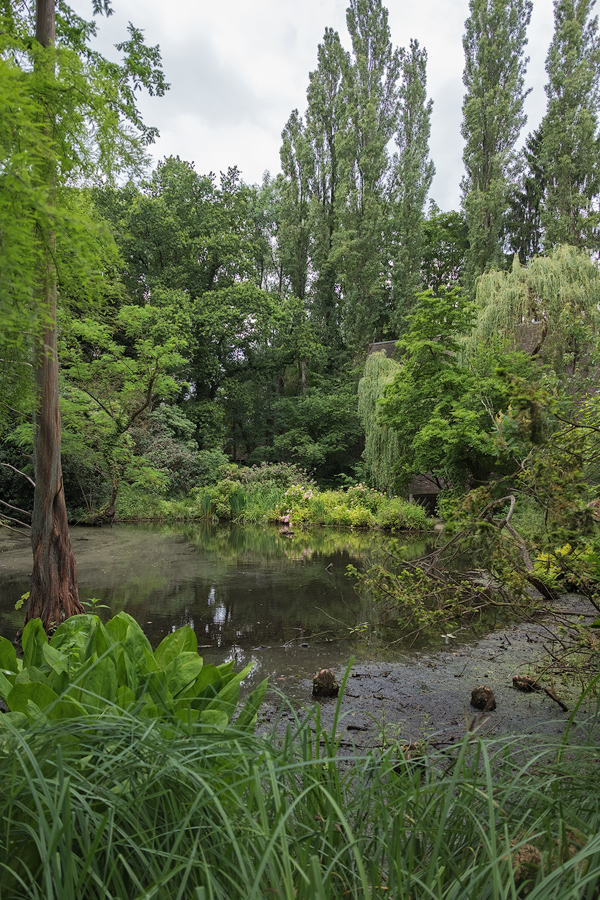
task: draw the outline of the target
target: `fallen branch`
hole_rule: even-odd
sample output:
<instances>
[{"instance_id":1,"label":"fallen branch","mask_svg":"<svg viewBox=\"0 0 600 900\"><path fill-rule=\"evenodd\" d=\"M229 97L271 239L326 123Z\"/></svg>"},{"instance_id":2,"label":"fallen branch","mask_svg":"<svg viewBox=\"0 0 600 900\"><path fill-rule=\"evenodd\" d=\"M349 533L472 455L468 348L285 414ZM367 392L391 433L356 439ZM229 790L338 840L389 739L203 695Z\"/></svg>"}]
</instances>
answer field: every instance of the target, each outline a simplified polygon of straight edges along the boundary
<instances>
[{"instance_id":1,"label":"fallen branch","mask_svg":"<svg viewBox=\"0 0 600 900\"><path fill-rule=\"evenodd\" d=\"M559 705L564 712L569 712L569 708L559 699L555 692L553 684L551 689L545 688L544 689L545 694L551 699Z\"/></svg>"},{"instance_id":2,"label":"fallen branch","mask_svg":"<svg viewBox=\"0 0 600 900\"><path fill-rule=\"evenodd\" d=\"M1 520L0 521L0 528L5 528L23 537L29 541L30 540L30 536L10 526ZM24 526L29 528L31 526Z\"/></svg>"},{"instance_id":3,"label":"fallen branch","mask_svg":"<svg viewBox=\"0 0 600 900\"><path fill-rule=\"evenodd\" d=\"M30 529L32 527L28 524L20 521L20 520L1 512L0 513L0 524L7 525L5 520L13 522L25 528Z\"/></svg>"}]
</instances>

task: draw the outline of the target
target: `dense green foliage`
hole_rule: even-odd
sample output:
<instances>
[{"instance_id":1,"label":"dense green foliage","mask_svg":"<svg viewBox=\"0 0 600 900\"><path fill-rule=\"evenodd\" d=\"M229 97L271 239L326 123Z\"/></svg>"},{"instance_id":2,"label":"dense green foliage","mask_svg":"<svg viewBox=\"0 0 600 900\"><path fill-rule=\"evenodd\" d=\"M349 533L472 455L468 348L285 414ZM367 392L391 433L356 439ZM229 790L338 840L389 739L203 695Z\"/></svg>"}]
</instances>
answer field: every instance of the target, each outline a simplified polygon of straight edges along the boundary
<instances>
[{"instance_id":1,"label":"dense green foliage","mask_svg":"<svg viewBox=\"0 0 600 900\"><path fill-rule=\"evenodd\" d=\"M499 265L502 260L501 232L502 218L508 205L507 194L517 139L526 120L523 111L526 93L524 47L526 43L526 30L531 17L532 0L470 0L470 12L463 41L465 53L463 119L462 133L466 143L463 155L466 171L463 183L464 204L469 232L469 273L471 282L489 267Z\"/></svg>"},{"instance_id":2,"label":"dense green foliage","mask_svg":"<svg viewBox=\"0 0 600 900\"><path fill-rule=\"evenodd\" d=\"M382 0L348 0L348 51L337 33L327 28L308 82L306 112L293 111L282 132L281 175L247 186L236 167L216 178L173 156L143 175L144 149L156 133L142 122L134 99L138 87L164 92L159 54L132 25L118 65L89 49L96 30L62 2L56 5L56 44L36 42L29 5L0 0L0 525L25 525L32 511L36 404L32 368L40 370L40 333L58 323L64 486L71 519L93 523L146 517L277 523L295 553L293 532L306 524L425 531L432 525L423 508L393 494L425 474L441 488L438 508L452 530L447 544L489 575L508 603L534 589L576 589L600 610L600 457L598 203L600 197L597 23L590 0L555 0L555 32L547 57L547 113L518 159L515 148L525 122L525 47L531 0L471 0L465 38L463 211L425 210L434 169L429 153L431 102L427 98L427 52L415 40L395 48ZM0 717L1 898L302 898L370 897L592 898L599 894L597 733L584 745L539 746L531 760L516 746L480 742L471 732L446 752L408 751L382 734L381 747L361 758L339 754L339 706L330 733L322 728L318 709L282 736L252 734L265 683L238 704L245 671L203 664L190 627L169 634L154 652L135 620L122 613L104 625L92 614L61 621L30 620L23 632L23 659L0 637L0 696L10 710ZM390 559L356 576L377 600L384 597L399 624L413 632L480 612L492 581L407 562L397 542ZM370 342L398 342L394 361L384 353L368 353ZM93 0L93 14L109 13L109 2Z\"/></svg>"},{"instance_id":3,"label":"dense green foliage","mask_svg":"<svg viewBox=\"0 0 600 900\"><path fill-rule=\"evenodd\" d=\"M427 528L426 514L398 497L421 474L441 488L438 510L472 534L481 534L483 511L506 498L532 560L568 545L587 560L584 579L594 593L594 504L600 484L597 451L598 266L592 255L597 243L598 27L588 2L555 3L555 32L548 54L548 111L540 128L526 140L520 166L515 149L525 121L527 0L501 3L472 0L465 28L464 123L466 176L462 212L444 212L427 200L434 168L428 152L431 104L427 97L427 52L413 39L396 48L382 0L352 0L347 11L348 50L338 34L327 28L308 82L305 112L293 111L282 133L282 174L248 186L235 167L215 178L176 156L162 161L143 179L135 168L153 131L143 126L133 103L132 83L164 90L157 49L145 48L137 31L122 45L123 63L112 67L85 47L95 28L61 5L57 19L56 77L83 92L77 109L63 98L56 159L66 156L53 207L41 203L34 168L49 148L36 111L35 71L24 66L29 23L24 6L3 6L4 35L0 55L1 152L2 294L0 504L6 526L29 521L32 487L16 471L32 475L33 403L29 375L34 322L29 314L40 248L31 239L32 216L56 235L64 486L71 520L93 523L152 518L238 522ZM116 80L113 122L98 126L97 154L88 155L84 106ZM133 177L118 185L108 177L122 167ZM369 343L385 339L391 344L369 356ZM526 547L516 541L517 567ZM128 119L135 127L129 138L122 128Z\"/></svg>"}]
</instances>

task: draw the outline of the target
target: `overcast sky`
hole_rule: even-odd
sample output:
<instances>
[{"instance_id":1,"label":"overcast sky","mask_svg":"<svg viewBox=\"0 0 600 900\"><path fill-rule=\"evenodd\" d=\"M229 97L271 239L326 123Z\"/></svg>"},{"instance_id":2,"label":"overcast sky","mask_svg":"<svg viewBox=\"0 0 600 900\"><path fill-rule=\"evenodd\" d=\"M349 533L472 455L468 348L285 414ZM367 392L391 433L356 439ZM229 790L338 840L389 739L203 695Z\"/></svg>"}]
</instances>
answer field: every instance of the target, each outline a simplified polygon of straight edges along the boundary
<instances>
[{"instance_id":1,"label":"overcast sky","mask_svg":"<svg viewBox=\"0 0 600 900\"><path fill-rule=\"evenodd\" d=\"M237 164L248 184L261 181L264 170L278 173L281 132L293 108L305 111L308 73L316 67L317 46L327 26L337 29L345 46L350 47L345 21L346 0L113 0L114 16L100 20L100 50L117 59L110 46L126 37L127 21L144 30L147 43L160 45L166 78L172 89L162 98L141 97L140 106L147 124L157 126L161 135L151 151L155 160L172 154L194 163L198 173L219 172ZM430 148L437 172L430 194L442 209L458 208L462 170L461 108L463 93L462 77L463 63L462 38L469 0L389 0L389 19L392 41L396 46L407 46L412 37L428 50L428 92L434 102ZM545 59L553 29L552 0L535 0L527 50L530 60L527 85L533 89L527 101L528 122L523 136L537 126L545 110ZM90 17L91 0L71 0L73 7L84 17Z\"/></svg>"}]
</instances>

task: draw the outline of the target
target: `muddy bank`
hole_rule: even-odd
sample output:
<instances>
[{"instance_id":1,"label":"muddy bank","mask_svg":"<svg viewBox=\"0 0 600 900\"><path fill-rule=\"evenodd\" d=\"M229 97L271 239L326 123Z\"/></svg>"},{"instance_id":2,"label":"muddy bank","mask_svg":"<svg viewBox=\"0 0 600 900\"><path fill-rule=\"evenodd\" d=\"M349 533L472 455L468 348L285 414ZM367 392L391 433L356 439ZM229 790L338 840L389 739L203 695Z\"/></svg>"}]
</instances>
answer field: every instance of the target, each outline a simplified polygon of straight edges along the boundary
<instances>
[{"instance_id":1,"label":"muddy bank","mask_svg":"<svg viewBox=\"0 0 600 900\"><path fill-rule=\"evenodd\" d=\"M453 743L464 734L468 723L474 723L480 733L494 736L507 735L562 735L571 715L544 693L522 693L512 687L512 676L538 673L553 645L553 635L559 623L554 617L547 616L539 622L518 624L484 636L473 643L455 647L450 637L447 650L416 654L396 662L355 662L352 666L341 703L341 716L338 728L343 744L364 750L381 746L392 739L408 742L426 738L441 746ZM260 720L265 728L276 721L281 729L294 721L293 712L271 693ZM590 605L578 598L563 599L558 610L562 620L576 621L578 615L593 617L597 615ZM482 715L470 705L471 691L479 685L489 686L495 695L497 708ZM556 695L572 710L579 699L581 686L570 679L553 677ZM312 680L303 679L294 685L293 695L299 708L310 709L315 703L311 696ZM320 700L322 722L329 727L332 722L337 700ZM596 700L590 699L581 711L581 717L597 712ZM333 661L331 666L340 684L345 671ZM541 675L542 684L550 688L550 678ZM281 686L289 697L287 686Z\"/></svg>"}]
</instances>

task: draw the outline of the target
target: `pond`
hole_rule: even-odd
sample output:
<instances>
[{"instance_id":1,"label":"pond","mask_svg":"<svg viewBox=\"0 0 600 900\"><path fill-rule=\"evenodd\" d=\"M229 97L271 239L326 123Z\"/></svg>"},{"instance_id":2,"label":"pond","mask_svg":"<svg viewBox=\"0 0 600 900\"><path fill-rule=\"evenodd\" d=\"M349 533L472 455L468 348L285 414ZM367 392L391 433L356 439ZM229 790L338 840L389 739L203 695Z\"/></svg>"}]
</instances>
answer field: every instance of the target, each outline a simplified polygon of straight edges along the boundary
<instances>
[{"instance_id":1,"label":"pond","mask_svg":"<svg viewBox=\"0 0 600 900\"><path fill-rule=\"evenodd\" d=\"M359 638L368 624L370 634L375 624L374 603L357 594L345 570L350 563L359 568L369 556L379 552L388 538L380 532L343 529L308 529L294 533L281 533L278 528L257 526L214 526L199 524L182 526L150 525L119 525L104 529L72 528L71 538L77 561L80 596L84 602L94 598L109 609L97 608L103 619L123 610L140 622L154 647L166 633L187 623L195 630L201 654L207 662L221 662L234 658L239 665L254 662L253 682L268 674L278 680L305 678L319 667L343 665L351 655L374 656L375 650ZM0 633L12 639L22 624L23 613L14 607L28 589L32 555L27 537L4 531L0 536ZM424 540L415 540L415 554L426 549Z\"/></svg>"},{"instance_id":2,"label":"pond","mask_svg":"<svg viewBox=\"0 0 600 900\"><path fill-rule=\"evenodd\" d=\"M381 532L344 529L315 528L286 534L273 527L124 525L100 529L72 528L71 537L77 561L81 599L99 601L98 614L105 619L123 609L139 621L155 647L165 634L186 623L194 629L204 661L218 663L233 659L238 669L250 662L255 665L245 691L268 675L272 686L297 703L311 705L310 679L318 668L331 667L340 678L352 656L356 660L341 707L354 743L372 748L384 719L409 741L425 733L460 734L473 711L469 705L470 689L482 683L492 686L499 704L490 727L506 732L525 733L549 729L559 735L565 723L556 719L556 705L544 695L524 695L512 690L512 673L526 671L544 653L548 638L546 624L509 626L487 635L481 633L503 623L478 621L479 641L467 621L444 640L429 634L427 646L415 651L377 624L375 603L357 594L345 571L349 563L361 568L366 561L381 554L390 538ZM22 625L23 611L14 607L29 586L31 554L28 536L0 531L0 634L12 639ZM410 541L401 540L416 557L430 549L431 535ZM324 702L321 711L324 723L330 723L335 704ZM277 716L278 700L264 708L265 717Z\"/></svg>"}]
</instances>

